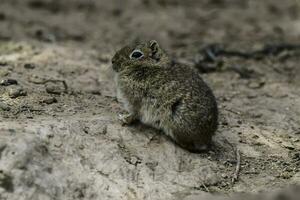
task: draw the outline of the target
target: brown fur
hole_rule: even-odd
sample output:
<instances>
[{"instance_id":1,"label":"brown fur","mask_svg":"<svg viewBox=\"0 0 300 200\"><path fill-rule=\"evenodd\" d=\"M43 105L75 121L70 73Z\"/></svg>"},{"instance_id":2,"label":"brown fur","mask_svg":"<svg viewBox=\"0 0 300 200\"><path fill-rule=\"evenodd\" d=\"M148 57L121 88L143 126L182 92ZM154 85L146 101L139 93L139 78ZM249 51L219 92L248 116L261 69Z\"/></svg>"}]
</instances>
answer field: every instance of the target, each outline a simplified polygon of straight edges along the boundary
<instances>
[{"instance_id":1,"label":"brown fur","mask_svg":"<svg viewBox=\"0 0 300 200\"><path fill-rule=\"evenodd\" d=\"M190 67L179 64L172 65L168 55L161 49L156 41L150 41L148 42L130 46L126 46L117 52L112 60L113 68L116 73L116 79L118 91L118 98L124 105L129 114L122 117L123 123L130 123L133 119L138 119L142 122L162 130L178 144L184 148L194 152L203 150L210 144L211 139L217 128L218 118L218 111L216 101L212 92L196 70ZM144 54L142 58L129 58L133 51L138 52L132 56Z\"/></svg>"}]
</instances>

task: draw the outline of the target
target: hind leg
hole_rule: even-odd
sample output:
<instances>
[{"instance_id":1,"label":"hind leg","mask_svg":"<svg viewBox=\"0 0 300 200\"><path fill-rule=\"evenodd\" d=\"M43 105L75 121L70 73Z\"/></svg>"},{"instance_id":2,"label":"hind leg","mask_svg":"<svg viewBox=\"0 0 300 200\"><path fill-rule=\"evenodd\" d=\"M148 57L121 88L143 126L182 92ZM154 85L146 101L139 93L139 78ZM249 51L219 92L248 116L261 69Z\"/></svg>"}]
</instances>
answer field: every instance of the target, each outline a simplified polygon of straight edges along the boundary
<instances>
[{"instance_id":1,"label":"hind leg","mask_svg":"<svg viewBox=\"0 0 300 200\"><path fill-rule=\"evenodd\" d=\"M201 140L193 138L191 134L183 133L178 134L178 132L173 132L171 136L170 134L171 137L174 141L177 144L181 147L193 153L198 153L208 151L210 147L211 141L211 137L203 138Z\"/></svg>"}]
</instances>

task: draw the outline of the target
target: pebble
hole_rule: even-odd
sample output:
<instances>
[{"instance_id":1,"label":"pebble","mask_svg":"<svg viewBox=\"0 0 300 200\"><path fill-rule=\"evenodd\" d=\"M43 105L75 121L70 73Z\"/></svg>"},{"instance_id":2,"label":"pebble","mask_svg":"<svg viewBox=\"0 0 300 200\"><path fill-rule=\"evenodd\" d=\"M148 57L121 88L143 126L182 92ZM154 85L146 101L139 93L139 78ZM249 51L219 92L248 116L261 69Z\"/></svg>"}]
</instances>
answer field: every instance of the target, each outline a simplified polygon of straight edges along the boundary
<instances>
[{"instance_id":1,"label":"pebble","mask_svg":"<svg viewBox=\"0 0 300 200\"><path fill-rule=\"evenodd\" d=\"M229 124L227 123L229 122L225 121L220 122L223 124L221 125L227 126Z\"/></svg>"},{"instance_id":2,"label":"pebble","mask_svg":"<svg viewBox=\"0 0 300 200\"><path fill-rule=\"evenodd\" d=\"M10 106L5 103L0 101L0 108L5 111L9 111L11 109Z\"/></svg>"},{"instance_id":3,"label":"pebble","mask_svg":"<svg viewBox=\"0 0 300 200\"><path fill-rule=\"evenodd\" d=\"M9 79L5 79L1 80L0 85L5 86L13 85L17 85L18 84L17 80L8 78Z\"/></svg>"},{"instance_id":4,"label":"pebble","mask_svg":"<svg viewBox=\"0 0 300 200\"><path fill-rule=\"evenodd\" d=\"M294 133L294 134L299 135L300 135L300 130L299 130L295 132Z\"/></svg>"},{"instance_id":5,"label":"pebble","mask_svg":"<svg viewBox=\"0 0 300 200\"><path fill-rule=\"evenodd\" d=\"M65 90L63 87L55 84L50 83L46 85L46 92L50 94L60 94L64 92Z\"/></svg>"},{"instance_id":6,"label":"pebble","mask_svg":"<svg viewBox=\"0 0 300 200\"><path fill-rule=\"evenodd\" d=\"M263 80L259 80L248 82L247 86L252 89L257 89L262 88L265 84L265 80L261 79Z\"/></svg>"},{"instance_id":7,"label":"pebble","mask_svg":"<svg viewBox=\"0 0 300 200\"><path fill-rule=\"evenodd\" d=\"M35 65L31 63L25 63L24 66L24 68L29 69L34 69L35 67Z\"/></svg>"},{"instance_id":8,"label":"pebble","mask_svg":"<svg viewBox=\"0 0 300 200\"><path fill-rule=\"evenodd\" d=\"M9 89L8 94L10 98L16 98L20 96L26 96L27 94L27 92L20 87L13 87Z\"/></svg>"},{"instance_id":9,"label":"pebble","mask_svg":"<svg viewBox=\"0 0 300 200\"><path fill-rule=\"evenodd\" d=\"M57 103L57 99L53 97L48 97L50 98L46 98L40 101L41 103L50 104Z\"/></svg>"},{"instance_id":10,"label":"pebble","mask_svg":"<svg viewBox=\"0 0 300 200\"><path fill-rule=\"evenodd\" d=\"M221 178L228 178L228 175L224 173L220 175L223 177Z\"/></svg>"},{"instance_id":11,"label":"pebble","mask_svg":"<svg viewBox=\"0 0 300 200\"><path fill-rule=\"evenodd\" d=\"M283 142L282 145L283 147L290 150L294 150L295 148L291 143Z\"/></svg>"},{"instance_id":12,"label":"pebble","mask_svg":"<svg viewBox=\"0 0 300 200\"><path fill-rule=\"evenodd\" d=\"M300 142L300 139L296 138L292 139L293 142Z\"/></svg>"},{"instance_id":13,"label":"pebble","mask_svg":"<svg viewBox=\"0 0 300 200\"><path fill-rule=\"evenodd\" d=\"M93 94L94 95L102 95L101 91L99 89L95 88L91 89L86 92Z\"/></svg>"},{"instance_id":14,"label":"pebble","mask_svg":"<svg viewBox=\"0 0 300 200\"><path fill-rule=\"evenodd\" d=\"M248 100L249 99L253 99L258 97L258 95L253 93L252 95L251 93L247 95Z\"/></svg>"},{"instance_id":15,"label":"pebble","mask_svg":"<svg viewBox=\"0 0 300 200\"><path fill-rule=\"evenodd\" d=\"M4 66L8 65L8 63L4 61L0 61L0 66Z\"/></svg>"},{"instance_id":16,"label":"pebble","mask_svg":"<svg viewBox=\"0 0 300 200\"><path fill-rule=\"evenodd\" d=\"M100 134L105 135L107 134L107 125L105 125L100 133Z\"/></svg>"},{"instance_id":17,"label":"pebble","mask_svg":"<svg viewBox=\"0 0 300 200\"><path fill-rule=\"evenodd\" d=\"M109 54L102 54L98 56L98 60L103 63L107 63L110 62L111 58L111 55Z\"/></svg>"},{"instance_id":18,"label":"pebble","mask_svg":"<svg viewBox=\"0 0 300 200\"><path fill-rule=\"evenodd\" d=\"M0 77L3 77L9 75L9 71L7 69L3 70L5 69L1 69L0 72Z\"/></svg>"},{"instance_id":19,"label":"pebble","mask_svg":"<svg viewBox=\"0 0 300 200\"><path fill-rule=\"evenodd\" d=\"M253 113L251 116L254 118L260 118L264 115L261 113Z\"/></svg>"}]
</instances>

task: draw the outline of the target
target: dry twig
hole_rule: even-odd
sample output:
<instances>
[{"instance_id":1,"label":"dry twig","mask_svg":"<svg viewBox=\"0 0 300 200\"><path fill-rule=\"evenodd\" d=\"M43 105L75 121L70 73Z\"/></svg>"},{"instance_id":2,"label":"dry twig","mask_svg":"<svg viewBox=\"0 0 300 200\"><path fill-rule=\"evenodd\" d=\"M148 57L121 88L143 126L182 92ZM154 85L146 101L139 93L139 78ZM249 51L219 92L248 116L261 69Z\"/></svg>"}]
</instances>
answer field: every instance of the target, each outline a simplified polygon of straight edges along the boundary
<instances>
[{"instance_id":1,"label":"dry twig","mask_svg":"<svg viewBox=\"0 0 300 200\"><path fill-rule=\"evenodd\" d=\"M232 182L233 184L237 181L239 177L240 167L241 158L240 153L238 148L236 148L236 165L235 172L232 178Z\"/></svg>"}]
</instances>

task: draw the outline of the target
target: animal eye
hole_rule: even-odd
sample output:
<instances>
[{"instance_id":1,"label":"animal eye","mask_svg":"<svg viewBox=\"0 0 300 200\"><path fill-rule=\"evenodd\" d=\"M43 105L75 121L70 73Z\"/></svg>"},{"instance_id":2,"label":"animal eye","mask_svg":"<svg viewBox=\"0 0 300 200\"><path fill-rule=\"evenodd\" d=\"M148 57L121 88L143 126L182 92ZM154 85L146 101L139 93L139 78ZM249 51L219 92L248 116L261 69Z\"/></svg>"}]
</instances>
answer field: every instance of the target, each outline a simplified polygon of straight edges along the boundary
<instances>
[{"instance_id":1,"label":"animal eye","mask_svg":"<svg viewBox=\"0 0 300 200\"><path fill-rule=\"evenodd\" d=\"M142 52L139 50L134 50L130 55L130 59L139 59L143 57L144 56L143 52Z\"/></svg>"}]
</instances>

